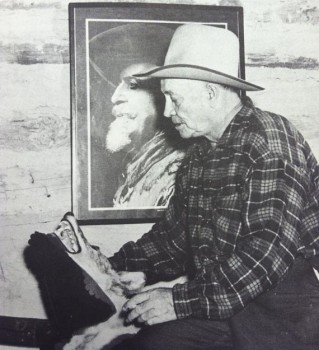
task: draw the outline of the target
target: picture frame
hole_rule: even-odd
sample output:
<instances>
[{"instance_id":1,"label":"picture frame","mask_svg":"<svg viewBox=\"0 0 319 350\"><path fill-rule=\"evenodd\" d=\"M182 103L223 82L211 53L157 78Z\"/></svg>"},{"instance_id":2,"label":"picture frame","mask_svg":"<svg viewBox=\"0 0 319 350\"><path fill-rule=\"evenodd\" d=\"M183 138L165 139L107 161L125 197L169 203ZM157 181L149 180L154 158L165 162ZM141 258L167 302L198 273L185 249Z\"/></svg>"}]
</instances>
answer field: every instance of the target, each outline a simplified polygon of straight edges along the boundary
<instances>
[{"instance_id":1,"label":"picture frame","mask_svg":"<svg viewBox=\"0 0 319 350\"><path fill-rule=\"evenodd\" d=\"M131 3L69 3L69 10L71 97L72 141L72 209L81 224L148 222L156 221L162 216L173 193L174 177L181 160L189 144L172 131L165 117L160 118L160 139L148 138L139 130L127 135L129 129L138 118L136 113L128 112L116 114L121 97L118 96L119 86L124 87L133 82L127 82L121 74L131 65L148 62L161 57L162 63L165 57L164 50L176 28L184 23L199 23L227 28L238 36L240 44L239 53L240 58L239 77L245 79L243 12L242 7ZM167 146L163 135L168 135L175 141ZM124 116L127 120L124 126L114 121ZM153 124L149 121L144 123L143 130ZM156 51L163 45L161 55ZM162 164L164 158L169 160ZM144 102L138 106L145 106Z\"/></svg>"}]
</instances>

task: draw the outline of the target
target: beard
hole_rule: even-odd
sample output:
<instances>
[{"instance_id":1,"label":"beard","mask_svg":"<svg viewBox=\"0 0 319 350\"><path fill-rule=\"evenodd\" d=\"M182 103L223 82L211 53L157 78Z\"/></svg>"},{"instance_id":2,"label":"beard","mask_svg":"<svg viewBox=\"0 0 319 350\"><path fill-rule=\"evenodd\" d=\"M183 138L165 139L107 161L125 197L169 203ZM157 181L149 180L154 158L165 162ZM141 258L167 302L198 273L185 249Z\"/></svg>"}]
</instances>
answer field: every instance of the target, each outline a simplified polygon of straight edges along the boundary
<instances>
[{"instance_id":1,"label":"beard","mask_svg":"<svg viewBox=\"0 0 319 350\"><path fill-rule=\"evenodd\" d=\"M106 136L106 150L112 153L118 152L131 145L132 142L131 135L134 131L136 127L134 120L124 116L116 119L110 124L109 129Z\"/></svg>"}]
</instances>

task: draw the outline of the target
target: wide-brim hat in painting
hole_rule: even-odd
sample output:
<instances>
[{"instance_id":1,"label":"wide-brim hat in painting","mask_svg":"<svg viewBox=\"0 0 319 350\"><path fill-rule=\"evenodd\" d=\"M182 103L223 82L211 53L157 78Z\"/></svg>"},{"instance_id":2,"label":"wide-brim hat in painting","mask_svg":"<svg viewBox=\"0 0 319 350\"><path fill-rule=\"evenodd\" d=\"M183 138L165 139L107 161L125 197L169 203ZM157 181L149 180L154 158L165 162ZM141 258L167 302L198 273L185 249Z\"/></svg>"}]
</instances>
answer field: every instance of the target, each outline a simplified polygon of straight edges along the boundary
<instances>
[{"instance_id":1,"label":"wide-brim hat in painting","mask_svg":"<svg viewBox=\"0 0 319 350\"><path fill-rule=\"evenodd\" d=\"M155 67L163 64L168 47L173 34L173 30L162 25L147 23L129 23L112 28L98 34L89 40L89 57L90 63L94 70L106 81L111 85L116 86L120 80L119 76L124 69L133 64L144 63L148 63Z\"/></svg>"},{"instance_id":2,"label":"wide-brim hat in painting","mask_svg":"<svg viewBox=\"0 0 319 350\"><path fill-rule=\"evenodd\" d=\"M263 88L240 78L239 77L239 60L240 54L238 37L229 30L207 25L195 24L186 24L177 28L170 43L164 64L147 71L135 75L136 77L145 78L178 79L188 79L205 81L219 84L246 91L254 91L263 90Z\"/></svg>"}]
</instances>

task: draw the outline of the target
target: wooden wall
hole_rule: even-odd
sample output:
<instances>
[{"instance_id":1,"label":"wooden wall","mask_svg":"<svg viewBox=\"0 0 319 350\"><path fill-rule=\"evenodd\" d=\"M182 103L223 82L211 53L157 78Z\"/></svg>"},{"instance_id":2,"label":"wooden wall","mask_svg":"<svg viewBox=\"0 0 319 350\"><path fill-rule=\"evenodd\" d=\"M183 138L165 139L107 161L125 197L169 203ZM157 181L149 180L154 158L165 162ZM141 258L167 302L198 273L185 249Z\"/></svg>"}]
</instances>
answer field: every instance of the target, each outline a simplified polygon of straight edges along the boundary
<instances>
[{"instance_id":1,"label":"wooden wall","mask_svg":"<svg viewBox=\"0 0 319 350\"><path fill-rule=\"evenodd\" d=\"M36 230L49 232L71 206L70 155L70 126L68 28L68 1L58 0L0 0L0 102L0 228L0 315L35 317L44 317L36 284L24 265L22 253L30 234ZM266 1L244 0L193 0L177 1L166 1L173 3L224 5L238 5L244 7L245 21L245 39L247 68L246 75L248 80L265 87L265 91L250 94L258 106L284 115L293 121L305 135L319 159L319 25L319 7L316 0L270 0ZM150 223L137 225L89 226L83 229L91 241L102 246L106 252L116 251L126 240L139 238L140 234L149 229Z\"/></svg>"}]
</instances>

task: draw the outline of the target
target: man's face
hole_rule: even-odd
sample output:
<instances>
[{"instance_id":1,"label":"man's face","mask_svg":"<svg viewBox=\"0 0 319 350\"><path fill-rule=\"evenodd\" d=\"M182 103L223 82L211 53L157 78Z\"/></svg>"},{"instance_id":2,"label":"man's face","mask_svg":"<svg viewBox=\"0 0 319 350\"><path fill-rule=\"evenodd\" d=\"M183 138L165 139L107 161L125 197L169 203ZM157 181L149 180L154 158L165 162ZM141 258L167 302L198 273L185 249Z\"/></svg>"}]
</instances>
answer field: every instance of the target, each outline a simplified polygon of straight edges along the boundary
<instances>
[{"instance_id":1,"label":"man's face","mask_svg":"<svg viewBox=\"0 0 319 350\"><path fill-rule=\"evenodd\" d=\"M209 91L207 87L207 83L200 81L181 79L163 79L161 85L162 91L165 96L165 107L164 116L170 118L183 139L186 138L204 136L210 139L214 138L212 135L215 124L212 114L211 101Z\"/></svg>"},{"instance_id":2,"label":"man's face","mask_svg":"<svg viewBox=\"0 0 319 350\"><path fill-rule=\"evenodd\" d=\"M135 64L128 67L121 73L120 77L121 81L115 90L110 101L113 103L112 115L116 118L111 124L106 139L106 148L111 152L115 152L120 150L127 146L131 145L133 139L141 136L145 126L146 118L153 117L157 114L155 103L155 98L154 93L147 89L140 86L138 80L131 76L147 69L147 64Z\"/></svg>"}]
</instances>

